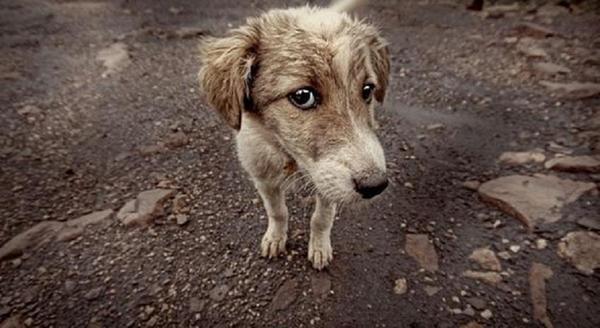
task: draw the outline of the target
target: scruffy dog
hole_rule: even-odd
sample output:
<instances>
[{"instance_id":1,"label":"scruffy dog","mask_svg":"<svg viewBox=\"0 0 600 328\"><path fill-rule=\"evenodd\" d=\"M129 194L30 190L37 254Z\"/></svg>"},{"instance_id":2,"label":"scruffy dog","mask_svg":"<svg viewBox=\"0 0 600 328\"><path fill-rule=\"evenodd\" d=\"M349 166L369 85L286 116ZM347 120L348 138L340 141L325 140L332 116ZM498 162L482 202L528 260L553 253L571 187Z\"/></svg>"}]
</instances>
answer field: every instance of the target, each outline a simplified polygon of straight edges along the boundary
<instances>
[{"instance_id":1,"label":"scruffy dog","mask_svg":"<svg viewBox=\"0 0 600 328\"><path fill-rule=\"evenodd\" d=\"M261 197L268 216L268 227L261 244L262 256L272 258L285 251L288 227L288 212L285 202L285 193L290 183L305 178L312 186L316 196L315 210L311 219L308 258L316 269L321 270L331 262L333 254L330 239L330 233L337 208L342 205L360 202L380 194L388 185L384 153L375 133L377 126L374 113L375 102L382 102L386 91L390 66L387 46L374 27L347 14L358 1L338 1L328 8L303 7L268 11L259 17L248 19L245 25L231 31L225 38L206 38L201 45L202 66L199 75L200 83L207 100L218 112L229 126L236 130L237 151L241 164L250 175Z\"/></svg>"}]
</instances>

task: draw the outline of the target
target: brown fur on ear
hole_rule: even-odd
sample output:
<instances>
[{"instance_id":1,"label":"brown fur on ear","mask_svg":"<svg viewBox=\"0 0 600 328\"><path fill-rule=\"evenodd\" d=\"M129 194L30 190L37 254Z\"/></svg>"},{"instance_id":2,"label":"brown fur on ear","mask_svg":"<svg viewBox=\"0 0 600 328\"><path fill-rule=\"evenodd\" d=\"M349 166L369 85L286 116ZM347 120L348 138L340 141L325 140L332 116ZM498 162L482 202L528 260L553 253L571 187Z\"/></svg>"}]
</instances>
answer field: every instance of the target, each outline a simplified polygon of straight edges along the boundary
<instances>
[{"instance_id":1,"label":"brown fur on ear","mask_svg":"<svg viewBox=\"0 0 600 328\"><path fill-rule=\"evenodd\" d=\"M239 130L241 126L241 112L246 107L251 106L250 87L252 66L256 62L255 52L258 42L258 35L251 27L243 27L232 31L229 36L222 38L208 38L203 40L200 46L200 58L202 66L199 73L200 86L209 104L215 108L230 127Z\"/></svg>"},{"instance_id":2,"label":"brown fur on ear","mask_svg":"<svg viewBox=\"0 0 600 328\"><path fill-rule=\"evenodd\" d=\"M376 37L375 41L371 44L372 53L371 55L373 71L377 77L378 83L378 87L375 91L374 95L376 100L381 103L384 101L385 96L386 92L389 82L390 64L389 51L386 41L380 38L381 37Z\"/></svg>"}]
</instances>

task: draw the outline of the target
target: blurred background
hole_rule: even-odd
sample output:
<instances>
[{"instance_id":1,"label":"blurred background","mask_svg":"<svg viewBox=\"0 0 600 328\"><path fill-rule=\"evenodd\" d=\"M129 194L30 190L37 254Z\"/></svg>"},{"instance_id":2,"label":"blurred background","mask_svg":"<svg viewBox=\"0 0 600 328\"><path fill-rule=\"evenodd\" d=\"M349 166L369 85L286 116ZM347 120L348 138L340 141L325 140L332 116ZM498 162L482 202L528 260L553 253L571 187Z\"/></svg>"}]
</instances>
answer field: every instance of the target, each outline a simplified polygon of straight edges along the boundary
<instances>
[{"instance_id":1,"label":"blurred background","mask_svg":"<svg viewBox=\"0 0 600 328\"><path fill-rule=\"evenodd\" d=\"M219 35L268 9L304 5L306 1L91 1L1 0L0 13L0 327L310 327L600 327L600 303L600 221L600 3L596 1L372 1L357 14L380 27L392 54L392 80L387 99L377 112L392 185L370 208L341 211L333 228L334 262L325 272L315 272L306 259L311 198L302 192L289 196L291 219L287 256L269 261L259 258L258 243L266 227L265 213L255 190L237 163L231 132L200 98L196 77L198 71L197 46L201 37Z\"/></svg>"}]
</instances>

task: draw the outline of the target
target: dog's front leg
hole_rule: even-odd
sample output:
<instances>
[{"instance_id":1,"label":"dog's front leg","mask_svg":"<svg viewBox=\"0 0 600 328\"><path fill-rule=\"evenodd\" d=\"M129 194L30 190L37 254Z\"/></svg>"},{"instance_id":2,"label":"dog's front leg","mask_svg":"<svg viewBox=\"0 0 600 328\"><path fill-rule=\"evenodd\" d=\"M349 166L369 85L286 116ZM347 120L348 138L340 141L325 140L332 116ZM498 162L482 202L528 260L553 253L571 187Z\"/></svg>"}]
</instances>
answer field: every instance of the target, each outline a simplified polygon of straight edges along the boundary
<instances>
[{"instance_id":1,"label":"dog's front leg","mask_svg":"<svg viewBox=\"0 0 600 328\"><path fill-rule=\"evenodd\" d=\"M335 205L322 198L317 195L315 210L311 218L310 229L310 237L308 251L308 258L312 263L314 268L320 270L327 266L333 258L333 253L330 239L330 235L335 215Z\"/></svg>"},{"instance_id":2,"label":"dog's front leg","mask_svg":"<svg viewBox=\"0 0 600 328\"><path fill-rule=\"evenodd\" d=\"M268 227L266 232L263 237L261 244L261 256L270 258L278 256L279 253L285 252L285 245L287 240L288 220L288 210L285 201L285 195L281 187L265 181L255 181L255 185L261 197L268 216Z\"/></svg>"}]
</instances>

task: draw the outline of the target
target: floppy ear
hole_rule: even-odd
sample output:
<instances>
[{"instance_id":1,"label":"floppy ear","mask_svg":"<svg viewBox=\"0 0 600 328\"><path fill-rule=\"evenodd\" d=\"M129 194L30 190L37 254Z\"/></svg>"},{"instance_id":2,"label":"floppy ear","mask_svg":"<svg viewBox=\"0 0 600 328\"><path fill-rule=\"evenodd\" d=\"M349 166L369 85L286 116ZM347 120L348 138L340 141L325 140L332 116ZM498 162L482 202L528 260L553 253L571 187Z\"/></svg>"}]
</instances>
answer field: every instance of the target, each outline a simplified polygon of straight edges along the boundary
<instances>
[{"instance_id":1,"label":"floppy ear","mask_svg":"<svg viewBox=\"0 0 600 328\"><path fill-rule=\"evenodd\" d=\"M384 101L385 96L389 82L390 61L389 56L389 52L386 41L379 37L376 37L374 41L371 45L371 55L372 67L375 74L377 78L378 83L378 87L375 91L374 95L376 100L381 103Z\"/></svg>"},{"instance_id":2,"label":"floppy ear","mask_svg":"<svg viewBox=\"0 0 600 328\"><path fill-rule=\"evenodd\" d=\"M214 107L230 127L239 130L241 126L241 114L244 109L250 109L253 105L251 96L252 66L256 60L255 50L258 42L258 38L254 30L249 27L244 27L232 31L229 36L222 38L210 38L204 39L200 46L200 58L202 66L199 73L200 86L209 104Z\"/></svg>"}]
</instances>

